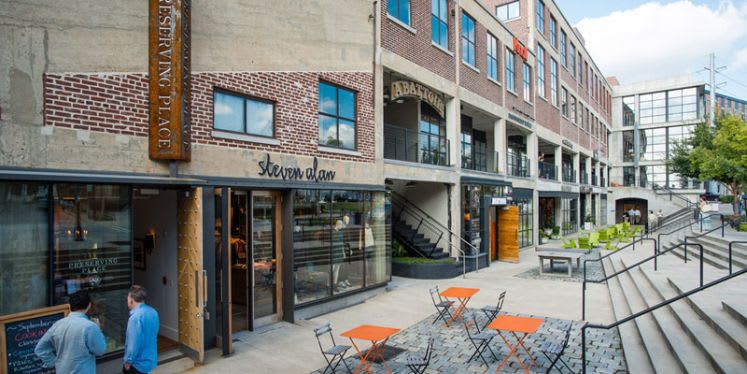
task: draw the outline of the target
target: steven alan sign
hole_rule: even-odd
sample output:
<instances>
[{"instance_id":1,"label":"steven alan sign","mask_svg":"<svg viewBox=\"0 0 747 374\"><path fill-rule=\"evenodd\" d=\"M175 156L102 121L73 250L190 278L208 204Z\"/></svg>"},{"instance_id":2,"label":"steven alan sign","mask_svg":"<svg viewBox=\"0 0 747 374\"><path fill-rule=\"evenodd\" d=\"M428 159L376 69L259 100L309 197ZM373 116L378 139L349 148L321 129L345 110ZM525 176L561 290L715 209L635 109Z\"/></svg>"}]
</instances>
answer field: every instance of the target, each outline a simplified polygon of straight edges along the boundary
<instances>
[{"instance_id":1,"label":"steven alan sign","mask_svg":"<svg viewBox=\"0 0 747 374\"><path fill-rule=\"evenodd\" d=\"M272 162L269 154L266 154L264 160L258 162L259 168L259 176L265 176L271 178L276 178L284 180L306 180L314 182L327 181L333 181L335 177L336 172L332 170L318 169L318 161L316 157L313 158L312 166L305 169L295 166L283 166Z\"/></svg>"},{"instance_id":2,"label":"steven alan sign","mask_svg":"<svg viewBox=\"0 0 747 374\"><path fill-rule=\"evenodd\" d=\"M426 102L444 119L445 107L442 97L428 88L418 83L407 81L396 81L391 83L391 89L392 101L402 97L414 97Z\"/></svg>"},{"instance_id":3,"label":"steven alan sign","mask_svg":"<svg viewBox=\"0 0 747 374\"><path fill-rule=\"evenodd\" d=\"M150 0L149 5L149 157L153 160L175 160L190 161L190 77L191 73L190 64L190 23L191 19L190 8L190 0Z\"/></svg>"}]
</instances>

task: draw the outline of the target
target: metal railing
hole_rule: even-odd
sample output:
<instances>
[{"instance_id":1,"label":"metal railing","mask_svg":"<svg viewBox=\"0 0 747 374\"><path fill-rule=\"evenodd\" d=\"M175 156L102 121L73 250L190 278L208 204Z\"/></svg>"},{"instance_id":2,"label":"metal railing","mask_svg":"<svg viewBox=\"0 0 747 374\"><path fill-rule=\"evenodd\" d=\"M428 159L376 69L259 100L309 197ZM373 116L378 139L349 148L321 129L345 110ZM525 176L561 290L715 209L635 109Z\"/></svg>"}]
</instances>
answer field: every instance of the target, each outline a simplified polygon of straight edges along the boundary
<instances>
[{"instance_id":1,"label":"metal railing","mask_svg":"<svg viewBox=\"0 0 747 374\"><path fill-rule=\"evenodd\" d=\"M585 259L584 262L583 276L582 287L582 320L585 320L586 292L587 286L587 282L597 283L601 283L601 281L597 282L597 281L587 279L587 263L592 262L600 262L616 253L620 253L624 249L632 246L634 252L636 243L648 240L654 242L654 247L657 248L657 240L652 238L646 238L642 237L622 247L621 247L616 250L601 257L596 259ZM601 265L603 270L604 272L604 267L605 266Z\"/></svg>"},{"instance_id":2,"label":"metal railing","mask_svg":"<svg viewBox=\"0 0 747 374\"><path fill-rule=\"evenodd\" d=\"M602 176L600 176L600 185L598 186L603 187L607 187L606 185L606 181L604 177Z\"/></svg>"},{"instance_id":3,"label":"metal railing","mask_svg":"<svg viewBox=\"0 0 747 374\"><path fill-rule=\"evenodd\" d=\"M594 174L592 174L591 177L591 184L595 186L597 185L597 176Z\"/></svg>"},{"instance_id":4,"label":"metal railing","mask_svg":"<svg viewBox=\"0 0 747 374\"><path fill-rule=\"evenodd\" d=\"M732 274L727 275L701 286L661 302L655 305L610 324L606 325L596 324L591 324L587 323L582 326L581 331L581 341L582 355L581 359L582 363L582 373L586 374L586 330L591 329L599 329L608 330L617 327L622 324L654 311L670 304L719 284L747 273L747 268Z\"/></svg>"},{"instance_id":5,"label":"metal railing","mask_svg":"<svg viewBox=\"0 0 747 374\"><path fill-rule=\"evenodd\" d=\"M582 170L580 176L581 176L580 183L581 184L589 185L587 184L589 184L588 180L589 180L588 176L588 172L584 170Z\"/></svg>"},{"instance_id":6,"label":"metal railing","mask_svg":"<svg viewBox=\"0 0 747 374\"><path fill-rule=\"evenodd\" d=\"M736 244L747 244L747 241L730 241L728 247L728 251L729 267L728 265L729 270L729 274L732 274L732 255L733 245Z\"/></svg>"},{"instance_id":7,"label":"metal railing","mask_svg":"<svg viewBox=\"0 0 747 374\"><path fill-rule=\"evenodd\" d=\"M474 259L475 263L475 271L479 271L479 258L488 255L485 253L480 253L478 248L459 235L457 235L449 228L441 223L403 196L395 191L391 191L392 195L392 203L394 207L400 209L400 214L404 211L414 219L420 226L432 231L434 234L438 234L438 238L434 244L437 246L442 241L446 243L447 248L454 249L460 253L460 257L462 257L463 277L466 278L466 263L467 259ZM468 255L457 243L465 245L473 253ZM443 233L448 233L448 238L444 237Z\"/></svg>"},{"instance_id":8,"label":"metal railing","mask_svg":"<svg viewBox=\"0 0 747 374\"><path fill-rule=\"evenodd\" d=\"M526 154L520 153L508 153L506 162L506 166L507 174L511 176L524 177L530 177L530 163L528 158Z\"/></svg>"},{"instance_id":9,"label":"metal railing","mask_svg":"<svg viewBox=\"0 0 747 374\"><path fill-rule=\"evenodd\" d=\"M576 171L570 168L565 168L565 166L562 170L562 178L563 182L577 183L576 182Z\"/></svg>"},{"instance_id":10,"label":"metal railing","mask_svg":"<svg viewBox=\"0 0 747 374\"><path fill-rule=\"evenodd\" d=\"M450 142L445 137L431 134L422 133L413 130L385 124L384 129L384 158L389 159L444 166L449 166L449 148Z\"/></svg>"},{"instance_id":11,"label":"metal railing","mask_svg":"<svg viewBox=\"0 0 747 374\"><path fill-rule=\"evenodd\" d=\"M538 164L539 177L544 179L553 180L557 180L557 165L549 163L541 162L541 160Z\"/></svg>"},{"instance_id":12,"label":"metal railing","mask_svg":"<svg viewBox=\"0 0 747 374\"><path fill-rule=\"evenodd\" d=\"M666 187L656 184L652 184L652 189L657 193L661 193L658 191L665 191L662 193L668 193L670 202L675 198L679 199L686 202L688 207L697 206L696 202L692 201L683 194L672 190Z\"/></svg>"}]
</instances>

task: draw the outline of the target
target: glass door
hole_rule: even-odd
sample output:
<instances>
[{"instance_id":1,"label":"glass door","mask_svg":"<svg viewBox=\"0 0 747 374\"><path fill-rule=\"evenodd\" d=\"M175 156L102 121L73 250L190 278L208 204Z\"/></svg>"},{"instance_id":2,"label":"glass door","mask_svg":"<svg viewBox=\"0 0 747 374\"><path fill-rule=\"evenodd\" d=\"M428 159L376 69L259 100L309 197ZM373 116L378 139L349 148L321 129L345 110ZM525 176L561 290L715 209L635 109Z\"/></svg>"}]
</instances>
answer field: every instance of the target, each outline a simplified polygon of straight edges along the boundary
<instances>
[{"instance_id":1,"label":"glass door","mask_svg":"<svg viewBox=\"0 0 747 374\"><path fill-rule=\"evenodd\" d=\"M252 229L251 242L253 275L252 279L253 313L254 327L275 322L277 313L278 285L276 242L276 195L270 192L262 191L253 191L252 196Z\"/></svg>"}]
</instances>

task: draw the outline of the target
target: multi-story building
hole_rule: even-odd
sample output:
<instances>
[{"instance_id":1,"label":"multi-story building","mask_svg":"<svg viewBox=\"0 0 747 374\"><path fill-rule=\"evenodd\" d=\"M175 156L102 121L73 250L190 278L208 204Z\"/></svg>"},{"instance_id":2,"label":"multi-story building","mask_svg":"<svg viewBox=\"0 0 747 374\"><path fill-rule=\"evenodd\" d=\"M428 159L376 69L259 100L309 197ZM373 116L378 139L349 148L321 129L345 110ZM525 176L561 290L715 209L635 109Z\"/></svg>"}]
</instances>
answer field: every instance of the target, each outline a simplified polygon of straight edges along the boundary
<instances>
[{"instance_id":1,"label":"multi-story building","mask_svg":"<svg viewBox=\"0 0 747 374\"><path fill-rule=\"evenodd\" d=\"M331 0L230 2L217 7L204 2L150 0L150 11L134 1L113 5L84 0L58 6L18 0L0 11L11 23L1 26L3 40L0 94L0 207L5 214L0 222L0 316L60 304L77 289L94 292L95 311L104 321L110 359L121 355L127 311L123 297L132 283L145 285L162 321L161 335L191 349L199 362L206 348L216 346L229 354L233 333L281 320L294 321L354 303L380 291L391 277L390 219L413 223L402 211L407 207L430 223L414 229L455 258L518 260L518 249L535 247L544 228L574 233L585 219L607 222L608 137L612 115L612 90L584 47L584 41L552 1L351 0L343 7Z\"/></svg>"},{"instance_id":2,"label":"multi-story building","mask_svg":"<svg viewBox=\"0 0 747 374\"><path fill-rule=\"evenodd\" d=\"M632 206L637 206L642 212L661 209L665 214L675 210L677 206L664 199L657 199L653 188L674 190L696 202L698 195L703 193L703 183L679 175L668 170L667 162L671 157L675 145L691 135L696 125L705 121L707 114L705 83L690 76L683 76L637 83L613 86L613 132L610 138L610 157L613 167L610 173L610 181L615 185L614 194L616 202L617 221L622 220L622 214ZM617 79L609 79L615 83Z\"/></svg>"},{"instance_id":3,"label":"multi-story building","mask_svg":"<svg viewBox=\"0 0 747 374\"><path fill-rule=\"evenodd\" d=\"M716 106L716 112L719 114L731 114L739 116L747 121L747 101L723 94L717 92L715 100ZM710 102L710 93L707 89L705 92L706 107L709 108Z\"/></svg>"}]
</instances>

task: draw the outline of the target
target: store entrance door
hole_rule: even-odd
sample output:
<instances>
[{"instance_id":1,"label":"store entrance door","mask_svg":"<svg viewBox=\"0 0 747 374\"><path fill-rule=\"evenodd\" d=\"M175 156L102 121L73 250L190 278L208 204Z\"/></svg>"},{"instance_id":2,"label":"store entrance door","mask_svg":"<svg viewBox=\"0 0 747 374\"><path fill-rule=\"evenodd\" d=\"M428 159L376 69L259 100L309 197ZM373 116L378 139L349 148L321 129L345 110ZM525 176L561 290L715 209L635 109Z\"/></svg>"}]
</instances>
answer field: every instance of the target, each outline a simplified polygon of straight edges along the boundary
<instances>
[{"instance_id":1,"label":"store entrance door","mask_svg":"<svg viewBox=\"0 0 747 374\"><path fill-rule=\"evenodd\" d=\"M518 223L519 219L519 206L512 205L502 207L498 209L498 235L499 239L498 250L498 260L502 261L519 263Z\"/></svg>"},{"instance_id":2,"label":"store entrance door","mask_svg":"<svg viewBox=\"0 0 747 374\"><path fill-rule=\"evenodd\" d=\"M180 191L177 198L177 284L178 292L178 331L179 343L184 351L190 355L196 362L201 363L204 359L204 310L206 306L207 276L203 268L202 233L202 188L195 188L190 190Z\"/></svg>"}]
</instances>

